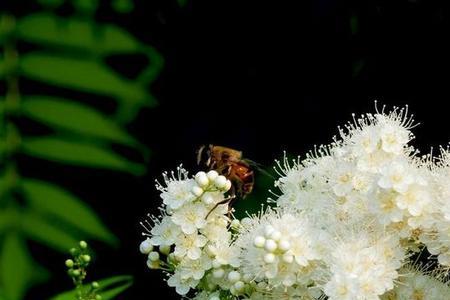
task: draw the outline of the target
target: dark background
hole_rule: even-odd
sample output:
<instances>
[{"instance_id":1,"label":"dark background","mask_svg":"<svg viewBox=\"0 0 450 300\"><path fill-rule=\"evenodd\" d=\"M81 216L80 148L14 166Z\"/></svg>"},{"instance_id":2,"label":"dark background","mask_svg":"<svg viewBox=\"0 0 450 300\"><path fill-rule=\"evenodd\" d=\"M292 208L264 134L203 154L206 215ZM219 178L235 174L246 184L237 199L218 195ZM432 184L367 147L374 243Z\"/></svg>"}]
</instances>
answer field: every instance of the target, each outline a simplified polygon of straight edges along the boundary
<instances>
[{"instance_id":1,"label":"dark background","mask_svg":"<svg viewBox=\"0 0 450 300\"><path fill-rule=\"evenodd\" d=\"M64 167L26 158L20 163L28 165L28 172L53 180L73 191L92 206L122 242L120 248L112 249L99 243L93 243L98 255L89 275L93 278L126 273L135 275L135 285L119 299L156 299L161 292L165 299L179 299L175 292L167 287L160 272L147 270L144 256L137 251L141 239L139 222L150 212L155 212L160 200L154 188L154 179L159 177L162 171L174 169L181 162L189 168L194 168L194 152L199 145L209 143L225 145L243 150L246 157L266 165L282 155L282 150L303 155L316 144L327 143L337 131L337 126L351 119L351 113L374 112L374 99L389 106L409 104L410 110L423 125L415 129L416 136L415 145L424 152L450 140L448 117L450 51L448 44L450 30L448 5L440 1L427 0L352 1L317 0L311 1L244 1L240 0L204 1L189 0L186 6L180 8L174 0L136 1L136 8L131 15L120 16L106 9L98 12L98 19L123 25L139 38L156 47L165 59L165 68L152 89L159 102L159 107L142 111L128 129L153 151L145 177L133 177L119 173ZM64 256L59 256L41 246L32 244L34 256L55 275L49 283L31 290L28 299L45 299L59 291L71 288L71 284L65 276ZM132 73L139 61L131 60L120 66ZM21 14L33 9L31 5L20 5ZM10 3L17 10L18 3ZM25 88L34 88L30 82Z\"/></svg>"}]
</instances>

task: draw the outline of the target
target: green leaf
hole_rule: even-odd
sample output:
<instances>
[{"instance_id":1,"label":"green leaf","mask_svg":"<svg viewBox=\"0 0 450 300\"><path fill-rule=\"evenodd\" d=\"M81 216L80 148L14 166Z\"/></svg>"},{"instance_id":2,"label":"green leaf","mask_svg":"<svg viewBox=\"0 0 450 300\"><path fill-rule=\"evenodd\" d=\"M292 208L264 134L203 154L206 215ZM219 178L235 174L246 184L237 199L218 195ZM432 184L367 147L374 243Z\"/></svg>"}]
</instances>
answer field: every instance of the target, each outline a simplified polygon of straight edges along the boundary
<instances>
[{"instance_id":1,"label":"green leaf","mask_svg":"<svg viewBox=\"0 0 450 300\"><path fill-rule=\"evenodd\" d=\"M32 209L37 212L51 217L55 217L71 225L87 234L91 237L113 244L117 244L117 239L105 226L91 209L78 198L61 188L52 184L42 181L27 178L23 178L21 181L25 197L28 201Z\"/></svg>"},{"instance_id":2,"label":"green leaf","mask_svg":"<svg viewBox=\"0 0 450 300\"><path fill-rule=\"evenodd\" d=\"M81 134L130 145L135 145L136 143L134 139L117 125L116 123L90 107L76 102L51 97L41 96L31 96L24 99L22 106L22 112L28 117L46 124L75 132Z\"/></svg>"},{"instance_id":3,"label":"green leaf","mask_svg":"<svg viewBox=\"0 0 450 300\"><path fill-rule=\"evenodd\" d=\"M99 0L72 0L72 3L76 10L78 12L85 15L90 15L94 14L97 9L99 4Z\"/></svg>"},{"instance_id":4,"label":"green leaf","mask_svg":"<svg viewBox=\"0 0 450 300\"><path fill-rule=\"evenodd\" d=\"M132 286L132 282L128 282L128 283L110 289L103 292L101 292L102 298L103 299L107 300L114 299L120 294L122 293L130 287Z\"/></svg>"},{"instance_id":5,"label":"green leaf","mask_svg":"<svg viewBox=\"0 0 450 300\"><path fill-rule=\"evenodd\" d=\"M109 150L96 147L92 145L71 141L59 139L55 137L39 137L35 138L27 138L23 140L22 145L23 152L29 155L53 161L71 164L80 166L98 168L104 168L114 170L130 172L137 175L141 174L146 170L143 166L129 161Z\"/></svg>"},{"instance_id":6,"label":"green leaf","mask_svg":"<svg viewBox=\"0 0 450 300\"><path fill-rule=\"evenodd\" d=\"M24 234L29 238L33 240L42 244L46 245L51 248L63 252L67 252L74 245L78 243L79 237L74 236L74 234L70 232L65 231L61 226L61 224L51 223L43 217L33 213L27 213L22 216L21 226Z\"/></svg>"},{"instance_id":7,"label":"green leaf","mask_svg":"<svg viewBox=\"0 0 450 300\"><path fill-rule=\"evenodd\" d=\"M114 97L119 101L130 102L138 106L152 106L156 104L153 97L152 99L143 86L121 76L110 69L99 61L82 59L35 52L22 57L20 64L23 74L33 79L43 81L63 87Z\"/></svg>"},{"instance_id":8,"label":"green leaf","mask_svg":"<svg viewBox=\"0 0 450 300\"><path fill-rule=\"evenodd\" d=\"M134 8L134 4L132 0L113 0L112 5L113 9L117 12L119 13L123 13L123 14L132 12Z\"/></svg>"},{"instance_id":9,"label":"green leaf","mask_svg":"<svg viewBox=\"0 0 450 300\"><path fill-rule=\"evenodd\" d=\"M0 211L0 233L5 232L10 232L20 227L21 214L14 208L9 207L7 208L2 208ZM1 239L0 241L0 246L1 244ZM0 282L1 284L1 279Z\"/></svg>"},{"instance_id":10,"label":"green leaf","mask_svg":"<svg viewBox=\"0 0 450 300\"><path fill-rule=\"evenodd\" d=\"M33 262L26 249L26 245L18 235L14 233L10 233L5 237L0 257L0 280L5 297L10 300L19 300L23 298L27 289L29 288L33 280L32 270L33 272Z\"/></svg>"},{"instance_id":11,"label":"green leaf","mask_svg":"<svg viewBox=\"0 0 450 300\"><path fill-rule=\"evenodd\" d=\"M121 276L116 276L105 279L99 281L101 297L106 300L113 299L127 289L133 284L133 277L128 275L119 275Z\"/></svg>"},{"instance_id":12,"label":"green leaf","mask_svg":"<svg viewBox=\"0 0 450 300\"><path fill-rule=\"evenodd\" d=\"M119 276L116 276L105 279L98 281L100 288L99 292L102 297L102 300L109 300L113 299L127 289L132 285L132 277L127 275L123 275ZM51 298L51 300L71 300L75 299L76 293L75 291L68 291Z\"/></svg>"},{"instance_id":13,"label":"green leaf","mask_svg":"<svg viewBox=\"0 0 450 300\"><path fill-rule=\"evenodd\" d=\"M127 32L119 27L111 24L96 24L87 19L83 20L74 18L63 18L47 13L36 13L18 20L17 27L18 34L20 38L29 42L60 47L70 48L82 51L89 51L95 53L104 53L104 54L137 52L140 48L140 42Z\"/></svg>"},{"instance_id":14,"label":"green leaf","mask_svg":"<svg viewBox=\"0 0 450 300\"><path fill-rule=\"evenodd\" d=\"M0 206L3 210L4 212L6 207L6 210L8 206L7 204L5 208L4 202L9 202L9 198L13 195L11 193L19 180L18 176L17 171L14 167L8 166L5 170L0 169Z\"/></svg>"},{"instance_id":15,"label":"green leaf","mask_svg":"<svg viewBox=\"0 0 450 300\"><path fill-rule=\"evenodd\" d=\"M128 275L116 275L118 276L114 276L103 279L99 281L98 281L101 287L101 290L105 290L110 287L112 286L116 286L122 283L128 283L132 282L133 278L132 276Z\"/></svg>"},{"instance_id":16,"label":"green leaf","mask_svg":"<svg viewBox=\"0 0 450 300\"><path fill-rule=\"evenodd\" d=\"M15 221L15 216L7 211L0 211L0 233L2 233L6 231L9 231L10 228ZM1 178L0 180L0 185L1 183Z\"/></svg>"}]
</instances>

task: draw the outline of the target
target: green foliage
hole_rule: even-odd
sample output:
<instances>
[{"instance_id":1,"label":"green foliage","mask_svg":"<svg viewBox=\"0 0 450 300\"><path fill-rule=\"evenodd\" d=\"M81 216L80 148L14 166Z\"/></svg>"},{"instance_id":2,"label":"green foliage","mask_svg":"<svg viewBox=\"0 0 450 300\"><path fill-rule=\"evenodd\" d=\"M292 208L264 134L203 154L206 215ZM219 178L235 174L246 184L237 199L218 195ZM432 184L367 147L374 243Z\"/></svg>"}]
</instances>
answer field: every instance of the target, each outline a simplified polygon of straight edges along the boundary
<instances>
[{"instance_id":1,"label":"green foliage","mask_svg":"<svg viewBox=\"0 0 450 300\"><path fill-rule=\"evenodd\" d=\"M143 173L144 167L138 164L132 163L108 149L98 147L89 143L79 142L53 136L47 137L36 137L24 139L22 143L22 148L23 152L29 155L49 160L75 165L123 171L128 171L134 174L138 175Z\"/></svg>"},{"instance_id":2,"label":"green foliage","mask_svg":"<svg viewBox=\"0 0 450 300\"><path fill-rule=\"evenodd\" d=\"M56 220L63 224L74 227L85 235L114 245L118 242L115 236L111 234L109 230L98 219L94 212L78 198L57 186L46 182L33 179L24 179L22 182L22 187L27 201L30 207L35 211L43 215Z\"/></svg>"},{"instance_id":3,"label":"green foliage","mask_svg":"<svg viewBox=\"0 0 450 300\"><path fill-rule=\"evenodd\" d=\"M15 162L17 157L23 155L53 163L88 168L95 168L140 175L145 172L143 160L147 158L148 151L128 133L125 126L134 119L140 109L157 105L149 89L163 67L163 58L153 47L144 44L122 28L113 24L100 23L94 17L99 1L83 0L70 0L75 10L72 16L59 17L53 10L68 1L58 0L38 0L44 9L21 17L0 13L0 80L4 81L7 91L5 95L0 95L0 300L21 300L32 285L47 279L47 273L41 269L30 254L26 242L32 240L57 251L65 252L82 238L99 240L114 246L118 244L118 240L100 220L93 210L73 193L55 184L34 178L23 177ZM106 63L120 55L143 55L147 61L135 78L129 78ZM103 299L112 299L131 285L131 277L122 276L100 281ZM115 104L115 110L111 115L66 96L72 92L95 96L97 100ZM46 91L53 87L64 90L64 96L29 94L19 89L22 77L46 87ZM49 129L50 133L30 136L23 133L18 121L22 118L38 123ZM116 144L142 154L141 161L133 161L113 149ZM122 14L131 11L134 6L132 1L120 0L114 2L114 8ZM56 297L55 299L76 299L71 291ZM29 51L19 52L17 43L27 43Z\"/></svg>"},{"instance_id":4,"label":"green foliage","mask_svg":"<svg viewBox=\"0 0 450 300\"><path fill-rule=\"evenodd\" d=\"M115 10L120 13L127 13L131 12L134 8L134 4L133 1L129 0L113 0L112 5L114 9Z\"/></svg>"},{"instance_id":5,"label":"green foliage","mask_svg":"<svg viewBox=\"0 0 450 300\"><path fill-rule=\"evenodd\" d=\"M22 105L22 114L29 118L55 128L94 138L123 144L133 146L138 143L130 135L113 121L97 111L93 110L88 106L64 99L45 96L35 96L33 99L25 101Z\"/></svg>"},{"instance_id":6,"label":"green foliage","mask_svg":"<svg viewBox=\"0 0 450 300\"><path fill-rule=\"evenodd\" d=\"M23 235L30 239L45 245L61 252L65 252L72 245L77 241L78 233L72 233L67 231L63 228L59 227L57 223L53 223L49 220L44 217L34 213L28 213L22 215L23 219L20 223L22 232Z\"/></svg>"},{"instance_id":7,"label":"green foliage","mask_svg":"<svg viewBox=\"0 0 450 300\"><path fill-rule=\"evenodd\" d=\"M22 39L32 43L44 44L49 48L62 48L71 52L80 52L100 57L108 54L121 53L134 53L147 47L143 45L126 31L112 24L97 24L84 20L72 18L63 18L47 13L35 13L21 19L17 26L18 34ZM161 58L154 57L155 61ZM152 55L152 52L147 55Z\"/></svg>"},{"instance_id":8,"label":"green foliage","mask_svg":"<svg viewBox=\"0 0 450 300\"><path fill-rule=\"evenodd\" d=\"M23 74L33 79L42 81L63 87L117 98L123 100L125 105L139 106L146 105L150 106L154 104L154 100L146 91L144 87L130 80L121 77L114 73L106 66L95 61L63 56L56 56L55 54L31 53L21 59L20 66ZM119 116L129 122L132 116ZM66 71L71 69L71 73Z\"/></svg>"},{"instance_id":9,"label":"green foliage","mask_svg":"<svg viewBox=\"0 0 450 300\"><path fill-rule=\"evenodd\" d=\"M17 233L9 233L3 240L0 258L1 263L0 266L0 273L2 280L2 285L4 293L6 299L21 299L24 295L26 291L28 282L35 280L41 280L46 278L46 271L39 271L36 267L26 248L22 239Z\"/></svg>"},{"instance_id":10,"label":"green foliage","mask_svg":"<svg viewBox=\"0 0 450 300\"><path fill-rule=\"evenodd\" d=\"M140 108L154 106L156 102L152 95L148 92L148 87L156 78L163 66L163 60L156 50L149 46L141 43L123 29L111 24L98 24L89 19L63 18L47 13L37 13L25 17L19 20L17 26L17 33L20 38L30 43L36 43L50 50L31 52L24 56L19 62L22 73L29 78L68 88L111 97L118 102L116 119L122 123L131 121ZM116 72L103 62L107 56L119 54L144 54L148 59L148 63L135 80L131 80Z\"/></svg>"},{"instance_id":11,"label":"green foliage","mask_svg":"<svg viewBox=\"0 0 450 300\"><path fill-rule=\"evenodd\" d=\"M99 287L100 285L99 291L102 297L102 300L108 300L113 299L131 286L133 281L131 276L125 275L121 275L119 276L115 276L104 279L98 281ZM64 293L62 293L50 299L52 300L74 300L76 296L76 291L69 291ZM89 289L89 285L83 288L85 289Z\"/></svg>"},{"instance_id":12,"label":"green foliage","mask_svg":"<svg viewBox=\"0 0 450 300\"><path fill-rule=\"evenodd\" d=\"M31 259L26 251L22 241L14 234L10 234L4 239L0 259L2 262L0 269L0 273L2 277L3 287L7 295L14 299L21 299L26 290L26 284L31 278ZM13 276L13 274L22 274L23 278L19 278L19 276Z\"/></svg>"},{"instance_id":13,"label":"green foliage","mask_svg":"<svg viewBox=\"0 0 450 300\"><path fill-rule=\"evenodd\" d=\"M89 284L84 283L87 276L87 269L91 262L91 256L89 253L88 244L84 241L80 241L77 247L70 249L71 258L66 260L65 264L68 269L67 273L74 283L75 290L65 292L54 297L50 300L76 300L104 300L113 299L132 285L132 277L126 275L116 276L105 279L99 281L95 281Z\"/></svg>"}]
</instances>

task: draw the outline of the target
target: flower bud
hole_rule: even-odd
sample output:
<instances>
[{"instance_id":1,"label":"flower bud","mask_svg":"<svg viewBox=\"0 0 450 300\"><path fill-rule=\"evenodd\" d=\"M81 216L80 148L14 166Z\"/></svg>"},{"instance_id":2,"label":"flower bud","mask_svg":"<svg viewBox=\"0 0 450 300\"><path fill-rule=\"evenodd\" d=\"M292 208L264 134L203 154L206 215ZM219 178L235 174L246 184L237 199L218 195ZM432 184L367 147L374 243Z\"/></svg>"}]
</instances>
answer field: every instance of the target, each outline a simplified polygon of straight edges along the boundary
<instances>
[{"instance_id":1,"label":"flower bud","mask_svg":"<svg viewBox=\"0 0 450 300\"><path fill-rule=\"evenodd\" d=\"M280 240L282 235L281 232L280 232L276 230L275 230L270 234L270 238L275 241L279 241Z\"/></svg>"},{"instance_id":2,"label":"flower bud","mask_svg":"<svg viewBox=\"0 0 450 300\"><path fill-rule=\"evenodd\" d=\"M72 259L68 259L65 261L65 265L69 268L72 268L74 265L74 261Z\"/></svg>"},{"instance_id":3,"label":"flower bud","mask_svg":"<svg viewBox=\"0 0 450 300\"><path fill-rule=\"evenodd\" d=\"M215 180L219 175L217 171L213 170L212 170L208 172L207 175L208 179L213 182L215 181Z\"/></svg>"},{"instance_id":4,"label":"flower bud","mask_svg":"<svg viewBox=\"0 0 450 300\"><path fill-rule=\"evenodd\" d=\"M274 252L277 248L277 244L274 240L270 239L269 239L265 241L264 247L266 251L270 252Z\"/></svg>"},{"instance_id":5,"label":"flower bud","mask_svg":"<svg viewBox=\"0 0 450 300\"><path fill-rule=\"evenodd\" d=\"M235 290L239 292L243 290L245 286L244 282L240 281L238 281L234 283L234 288L237 289Z\"/></svg>"},{"instance_id":6,"label":"flower bud","mask_svg":"<svg viewBox=\"0 0 450 300\"><path fill-rule=\"evenodd\" d=\"M223 277L223 276L225 272L222 268L216 268L218 269L214 269L212 275L213 273L213 277L218 279Z\"/></svg>"},{"instance_id":7,"label":"flower bud","mask_svg":"<svg viewBox=\"0 0 450 300\"><path fill-rule=\"evenodd\" d=\"M152 250L153 252L153 246L150 241L151 240L147 239L140 243L139 249L142 254L149 254Z\"/></svg>"},{"instance_id":8,"label":"flower bud","mask_svg":"<svg viewBox=\"0 0 450 300\"><path fill-rule=\"evenodd\" d=\"M203 188L208 186L209 184L209 179L206 174L205 172L201 171L195 175L195 180L199 186Z\"/></svg>"},{"instance_id":9,"label":"flower bud","mask_svg":"<svg viewBox=\"0 0 450 300\"><path fill-rule=\"evenodd\" d=\"M171 251L171 247L167 245L163 245L159 247L159 252L165 255L169 255L170 251Z\"/></svg>"},{"instance_id":10,"label":"flower bud","mask_svg":"<svg viewBox=\"0 0 450 300\"><path fill-rule=\"evenodd\" d=\"M91 256L89 255L83 255L81 256L82 260L86 263L89 263L91 260Z\"/></svg>"},{"instance_id":11,"label":"flower bud","mask_svg":"<svg viewBox=\"0 0 450 300\"><path fill-rule=\"evenodd\" d=\"M270 264L274 262L275 260L275 255L272 253L266 253L264 256L264 262L268 264Z\"/></svg>"},{"instance_id":12,"label":"flower bud","mask_svg":"<svg viewBox=\"0 0 450 300\"><path fill-rule=\"evenodd\" d=\"M201 187L197 186L193 186L192 188L192 192L196 197L200 197L204 192L204 191Z\"/></svg>"},{"instance_id":13,"label":"flower bud","mask_svg":"<svg viewBox=\"0 0 450 300\"><path fill-rule=\"evenodd\" d=\"M231 271L228 275L228 280L233 283L234 283L240 280L241 276L239 272L235 271Z\"/></svg>"},{"instance_id":14,"label":"flower bud","mask_svg":"<svg viewBox=\"0 0 450 300\"><path fill-rule=\"evenodd\" d=\"M290 242L286 240L281 240L280 242L279 240L278 246L280 250L285 251L289 250L291 246Z\"/></svg>"},{"instance_id":15,"label":"flower bud","mask_svg":"<svg viewBox=\"0 0 450 300\"><path fill-rule=\"evenodd\" d=\"M214 181L215 186L219 189L222 190L226 187L227 183L227 180L225 176L221 175L219 175Z\"/></svg>"},{"instance_id":16,"label":"flower bud","mask_svg":"<svg viewBox=\"0 0 450 300\"><path fill-rule=\"evenodd\" d=\"M240 227L240 221L238 219L234 219L233 221L232 219L231 226L232 228L236 229Z\"/></svg>"},{"instance_id":17,"label":"flower bud","mask_svg":"<svg viewBox=\"0 0 450 300\"><path fill-rule=\"evenodd\" d=\"M151 269L159 269L160 265L160 261L159 260L155 261L147 260L147 266Z\"/></svg>"},{"instance_id":18,"label":"flower bud","mask_svg":"<svg viewBox=\"0 0 450 300\"><path fill-rule=\"evenodd\" d=\"M160 256L158 252L154 251L153 251L149 253L148 258L149 260L154 262L159 260Z\"/></svg>"},{"instance_id":19,"label":"flower bud","mask_svg":"<svg viewBox=\"0 0 450 300\"><path fill-rule=\"evenodd\" d=\"M254 246L258 248L260 248L264 247L266 241L264 237L262 236L256 236L254 240Z\"/></svg>"},{"instance_id":20,"label":"flower bud","mask_svg":"<svg viewBox=\"0 0 450 300\"><path fill-rule=\"evenodd\" d=\"M223 189L225 192L230 190L230 189L232 185L231 181L229 180L227 180L225 185Z\"/></svg>"}]
</instances>

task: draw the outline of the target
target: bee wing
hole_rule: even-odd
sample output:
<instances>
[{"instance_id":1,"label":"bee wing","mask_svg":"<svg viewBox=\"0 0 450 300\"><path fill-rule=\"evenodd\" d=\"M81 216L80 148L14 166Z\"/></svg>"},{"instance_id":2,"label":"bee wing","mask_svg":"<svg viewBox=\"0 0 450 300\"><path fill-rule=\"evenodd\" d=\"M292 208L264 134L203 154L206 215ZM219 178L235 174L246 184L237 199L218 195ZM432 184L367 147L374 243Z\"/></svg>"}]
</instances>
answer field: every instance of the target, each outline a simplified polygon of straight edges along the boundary
<instances>
[{"instance_id":1,"label":"bee wing","mask_svg":"<svg viewBox=\"0 0 450 300\"><path fill-rule=\"evenodd\" d=\"M202 145L197 149L196 153L197 159L197 165L201 165L200 164L202 160L202 155L204 150L206 146L207 145Z\"/></svg>"},{"instance_id":2,"label":"bee wing","mask_svg":"<svg viewBox=\"0 0 450 300\"><path fill-rule=\"evenodd\" d=\"M274 175L269 172L265 169L264 169L262 164L256 162L249 159L243 159L243 161L256 170L260 173L265 175L265 176L269 177L273 179L275 179Z\"/></svg>"},{"instance_id":3,"label":"bee wing","mask_svg":"<svg viewBox=\"0 0 450 300\"><path fill-rule=\"evenodd\" d=\"M210 146L206 145L201 145L196 152L197 164L198 165L206 164L205 165L205 166L209 166L211 162L211 159Z\"/></svg>"}]
</instances>

